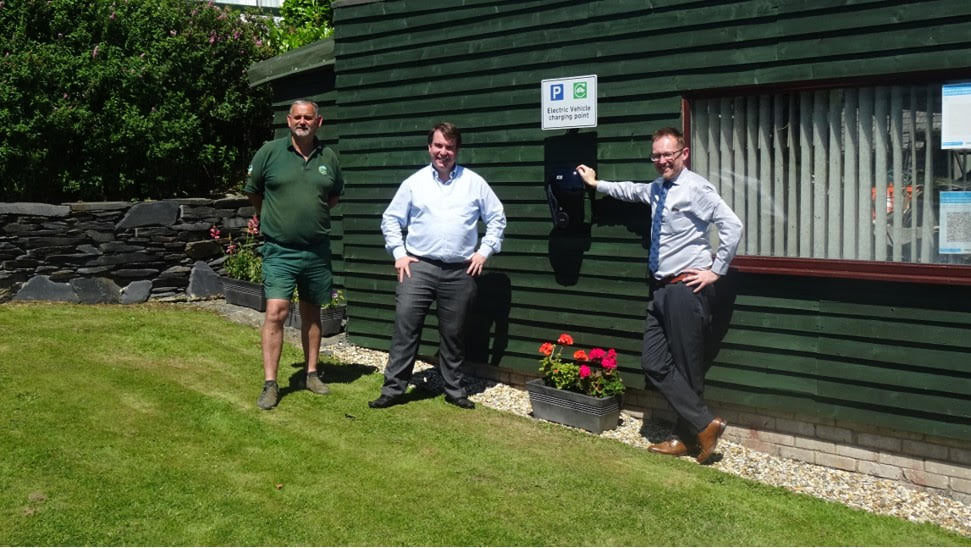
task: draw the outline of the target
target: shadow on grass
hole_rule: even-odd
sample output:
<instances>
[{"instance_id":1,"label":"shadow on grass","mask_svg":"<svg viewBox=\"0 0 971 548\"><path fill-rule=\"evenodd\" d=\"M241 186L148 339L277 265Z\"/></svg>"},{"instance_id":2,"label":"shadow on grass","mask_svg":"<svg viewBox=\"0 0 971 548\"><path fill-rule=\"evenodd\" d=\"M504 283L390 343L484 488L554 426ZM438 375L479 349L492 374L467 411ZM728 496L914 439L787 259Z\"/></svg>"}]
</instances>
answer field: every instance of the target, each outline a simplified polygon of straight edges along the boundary
<instances>
[{"instance_id":1,"label":"shadow on grass","mask_svg":"<svg viewBox=\"0 0 971 548\"><path fill-rule=\"evenodd\" d=\"M322 380L329 384L349 384L364 376L371 375L377 371L376 367L357 364L337 365L319 362L317 368ZM280 400L294 392L306 389L306 373L304 367L304 362L295 362L290 365L296 370L290 375L288 386L280 388Z\"/></svg>"}]
</instances>

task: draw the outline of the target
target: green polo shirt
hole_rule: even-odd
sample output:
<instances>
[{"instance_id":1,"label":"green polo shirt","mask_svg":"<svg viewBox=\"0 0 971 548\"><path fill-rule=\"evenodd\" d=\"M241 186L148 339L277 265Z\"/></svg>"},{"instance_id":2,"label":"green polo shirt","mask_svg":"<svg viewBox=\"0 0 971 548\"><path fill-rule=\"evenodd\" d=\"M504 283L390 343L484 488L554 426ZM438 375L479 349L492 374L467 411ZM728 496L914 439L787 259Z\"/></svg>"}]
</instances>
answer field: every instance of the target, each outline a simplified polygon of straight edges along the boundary
<instances>
[{"instance_id":1,"label":"green polo shirt","mask_svg":"<svg viewBox=\"0 0 971 548\"><path fill-rule=\"evenodd\" d=\"M256 153L249 168L244 193L263 195L262 209L260 214L261 230L265 237L282 245L297 247L307 247L324 241L329 235L331 229L330 210L328 203L329 197L342 194L344 184L337 156L332 149L315 140L315 147L306 162L294 148L289 136L266 142Z\"/></svg>"}]
</instances>

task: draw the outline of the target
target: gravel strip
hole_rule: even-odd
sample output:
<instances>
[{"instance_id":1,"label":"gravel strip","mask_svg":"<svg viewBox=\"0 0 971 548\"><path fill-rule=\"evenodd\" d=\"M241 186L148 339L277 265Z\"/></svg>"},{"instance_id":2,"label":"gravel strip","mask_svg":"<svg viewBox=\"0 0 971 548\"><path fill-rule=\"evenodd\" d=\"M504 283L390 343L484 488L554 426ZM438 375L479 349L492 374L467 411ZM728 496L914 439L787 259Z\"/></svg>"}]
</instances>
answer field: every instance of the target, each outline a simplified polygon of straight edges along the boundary
<instances>
[{"instance_id":1,"label":"gravel strip","mask_svg":"<svg viewBox=\"0 0 971 548\"><path fill-rule=\"evenodd\" d=\"M971 537L971 506L951 498L922 491L897 482L858 473L843 471L761 453L722 439L717 447L721 457L710 465L724 472L874 513L894 516L916 522L929 522ZM469 377L470 399L478 404L523 416L530 416L531 408L526 391L496 382ZM620 425L615 429L603 432L600 436L645 449L652 443L648 439L661 439L668 433L667 426L648 420L646 424L637 418L622 412ZM388 357L387 353L358 347L348 343L341 336L324 340L321 353L329 354L344 363L372 366L383 372ZM191 304L214 310L236 322L260 326L263 314L226 304L221 301L205 301ZM414 384L430 391L440 391L444 385L434 365L418 360L415 367ZM299 344L299 338L288 332L288 338Z\"/></svg>"}]
</instances>

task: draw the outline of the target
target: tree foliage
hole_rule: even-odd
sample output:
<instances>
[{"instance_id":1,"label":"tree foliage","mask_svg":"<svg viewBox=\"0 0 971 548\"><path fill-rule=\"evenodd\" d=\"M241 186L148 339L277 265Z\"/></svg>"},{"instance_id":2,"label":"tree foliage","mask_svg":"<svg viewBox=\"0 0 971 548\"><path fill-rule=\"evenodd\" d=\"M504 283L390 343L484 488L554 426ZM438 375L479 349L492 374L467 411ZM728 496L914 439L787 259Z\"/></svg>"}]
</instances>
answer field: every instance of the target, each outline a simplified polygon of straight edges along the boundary
<instances>
[{"instance_id":1,"label":"tree foliage","mask_svg":"<svg viewBox=\"0 0 971 548\"><path fill-rule=\"evenodd\" d=\"M331 6L331 0L285 0L281 7L281 20L271 25L269 29L268 42L276 53L282 53L328 37L333 33L333 14Z\"/></svg>"},{"instance_id":2,"label":"tree foliage","mask_svg":"<svg viewBox=\"0 0 971 548\"><path fill-rule=\"evenodd\" d=\"M273 54L261 39L267 32L265 21L193 0L0 0L0 201L153 198L210 194L238 184L255 149L270 135L271 105L268 87L250 88L246 78L246 67Z\"/></svg>"}]
</instances>

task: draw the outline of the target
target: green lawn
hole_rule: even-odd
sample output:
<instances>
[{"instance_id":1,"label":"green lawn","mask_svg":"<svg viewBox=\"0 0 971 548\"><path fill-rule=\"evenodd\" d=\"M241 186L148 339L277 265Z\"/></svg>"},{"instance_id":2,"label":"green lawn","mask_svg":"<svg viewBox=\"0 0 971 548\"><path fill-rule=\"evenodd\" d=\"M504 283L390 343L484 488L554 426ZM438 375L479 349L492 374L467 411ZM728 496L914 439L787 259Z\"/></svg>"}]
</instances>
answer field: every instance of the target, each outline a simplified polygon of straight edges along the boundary
<instances>
[{"instance_id":1,"label":"green lawn","mask_svg":"<svg viewBox=\"0 0 971 548\"><path fill-rule=\"evenodd\" d=\"M361 365L327 364L332 394L324 397L286 389L300 359L297 347L286 348L280 375L285 395L277 409L265 413L254 406L262 382L258 330L230 323L210 312L171 305L119 306L0 305L0 545L905 545L971 545L971 540L936 527L866 513L737 478L691 462L655 456L626 445L481 407L470 413L445 404L441 398L422 398L385 410L370 410L365 402L377 395L382 377Z\"/></svg>"}]
</instances>

